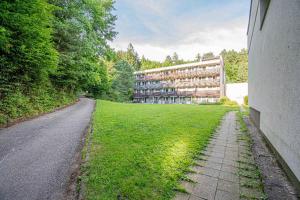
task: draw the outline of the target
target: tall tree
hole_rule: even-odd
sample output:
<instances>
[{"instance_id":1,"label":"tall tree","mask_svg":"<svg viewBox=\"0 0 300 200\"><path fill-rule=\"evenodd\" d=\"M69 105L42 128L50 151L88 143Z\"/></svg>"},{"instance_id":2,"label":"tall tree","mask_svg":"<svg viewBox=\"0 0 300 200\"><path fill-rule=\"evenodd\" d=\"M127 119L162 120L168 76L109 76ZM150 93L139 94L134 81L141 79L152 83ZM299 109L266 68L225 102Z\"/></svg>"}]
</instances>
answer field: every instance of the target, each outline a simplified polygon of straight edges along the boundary
<instances>
[{"instance_id":1,"label":"tall tree","mask_svg":"<svg viewBox=\"0 0 300 200\"><path fill-rule=\"evenodd\" d=\"M114 100L119 101L131 101L133 96L134 76L133 74L134 70L131 65L127 62L123 60L120 60L114 65L115 71L116 69L114 77L115 76L112 82L112 89L111 87L112 92L112 96Z\"/></svg>"},{"instance_id":2,"label":"tall tree","mask_svg":"<svg viewBox=\"0 0 300 200\"><path fill-rule=\"evenodd\" d=\"M15 91L18 89L25 91L30 91L33 86L41 84L48 81L48 73L55 71L57 63L57 53L53 46L52 39L52 25L53 19L52 14L54 7L48 4L46 0L14 1L2 0L0 3L0 71L0 98L4 97L7 93Z\"/></svg>"},{"instance_id":3,"label":"tall tree","mask_svg":"<svg viewBox=\"0 0 300 200\"><path fill-rule=\"evenodd\" d=\"M129 64L132 66L133 66L134 70L140 70L141 66L141 62L139 58L138 54L134 49L133 45L130 43L128 46L127 51L118 51L117 54L119 58L120 59L124 60Z\"/></svg>"},{"instance_id":4,"label":"tall tree","mask_svg":"<svg viewBox=\"0 0 300 200\"><path fill-rule=\"evenodd\" d=\"M242 49L239 53L234 50L227 51L225 50L222 51L221 54L224 60L225 69L226 75L226 80L228 83L247 82L248 78L248 58L247 51L246 49Z\"/></svg>"},{"instance_id":5,"label":"tall tree","mask_svg":"<svg viewBox=\"0 0 300 200\"><path fill-rule=\"evenodd\" d=\"M200 53L197 53L195 57L195 61L200 62L202 58Z\"/></svg>"},{"instance_id":6,"label":"tall tree","mask_svg":"<svg viewBox=\"0 0 300 200\"><path fill-rule=\"evenodd\" d=\"M60 8L55 12L56 22L54 28L55 28L54 39L56 47L60 54L57 73L52 74L52 79L59 87L68 89L70 91L75 91L83 89L87 91L90 87L94 87L101 84L103 63L99 61L99 57L104 55L108 48L107 42L113 39L116 33L113 30L114 23L116 18L111 12L113 8L113 0L108 0L104 1L100 0L50 0L50 2Z\"/></svg>"},{"instance_id":7,"label":"tall tree","mask_svg":"<svg viewBox=\"0 0 300 200\"><path fill-rule=\"evenodd\" d=\"M177 53L175 52L174 51L172 58L172 60L173 64L177 64L179 60L179 57Z\"/></svg>"},{"instance_id":8,"label":"tall tree","mask_svg":"<svg viewBox=\"0 0 300 200\"><path fill-rule=\"evenodd\" d=\"M173 64L173 60L172 60L171 56L167 55L162 65L165 66L169 66Z\"/></svg>"},{"instance_id":9,"label":"tall tree","mask_svg":"<svg viewBox=\"0 0 300 200\"><path fill-rule=\"evenodd\" d=\"M205 61L205 59L210 59L215 57L216 56L212 53L214 52L206 52L208 53L204 53L202 57Z\"/></svg>"}]
</instances>

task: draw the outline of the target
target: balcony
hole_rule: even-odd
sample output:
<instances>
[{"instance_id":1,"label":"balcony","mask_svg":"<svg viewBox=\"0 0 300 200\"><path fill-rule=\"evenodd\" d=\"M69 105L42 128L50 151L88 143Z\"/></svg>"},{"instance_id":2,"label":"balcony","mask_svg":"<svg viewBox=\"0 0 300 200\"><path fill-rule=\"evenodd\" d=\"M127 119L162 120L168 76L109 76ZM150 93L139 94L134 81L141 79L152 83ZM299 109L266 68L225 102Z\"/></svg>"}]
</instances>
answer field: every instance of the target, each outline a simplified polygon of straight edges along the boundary
<instances>
[{"instance_id":1,"label":"balcony","mask_svg":"<svg viewBox=\"0 0 300 200\"><path fill-rule=\"evenodd\" d=\"M153 84L149 84L137 86L135 86L135 89L153 89L172 88L192 88L199 87L197 88L210 87L216 87L220 86L220 80L216 79L212 80L207 80L195 81L179 82L167 83Z\"/></svg>"},{"instance_id":2,"label":"balcony","mask_svg":"<svg viewBox=\"0 0 300 200\"><path fill-rule=\"evenodd\" d=\"M157 80L173 80L183 78L184 78L203 77L219 75L220 73L220 68L215 68L217 69L211 69L194 71L182 72L171 72L168 74L164 74L160 73L149 75L145 75L141 77L136 78L137 81L150 81Z\"/></svg>"},{"instance_id":3,"label":"balcony","mask_svg":"<svg viewBox=\"0 0 300 200\"><path fill-rule=\"evenodd\" d=\"M196 97L220 97L220 91L218 90L206 90L204 91L186 91L178 92L180 91L168 92L154 92L138 93L134 93L134 98L152 97L157 96L166 97L173 96Z\"/></svg>"}]
</instances>

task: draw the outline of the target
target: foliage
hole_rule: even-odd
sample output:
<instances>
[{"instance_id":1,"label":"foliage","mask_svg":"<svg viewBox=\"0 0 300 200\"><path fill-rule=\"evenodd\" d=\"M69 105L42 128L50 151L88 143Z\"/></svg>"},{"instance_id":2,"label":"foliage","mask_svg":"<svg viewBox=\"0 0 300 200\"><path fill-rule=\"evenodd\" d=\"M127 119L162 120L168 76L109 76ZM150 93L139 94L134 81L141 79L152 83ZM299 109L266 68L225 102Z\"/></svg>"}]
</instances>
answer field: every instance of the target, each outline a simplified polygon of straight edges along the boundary
<instances>
[{"instance_id":1,"label":"foliage","mask_svg":"<svg viewBox=\"0 0 300 200\"><path fill-rule=\"evenodd\" d=\"M17 90L10 94L4 97L0 102L0 106L1 110L0 115L0 125L5 124L12 121L12 120L29 117L35 115L37 115L41 113L48 112L54 109L63 105L69 104L75 101L75 95L61 91L56 91L53 87L49 86L48 87L42 86L34 86L28 94L23 91Z\"/></svg>"},{"instance_id":2,"label":"foliage","mask_svg":"<svg viewBox=\"0 0 300 200\"><path fill-rule=\"evenodd\" d=\"M200 62L202 58L201 54L199 53L197 53L195 57L195 61Z\"/></svg>"},{"instance_id":3,"label":"foliage","mask_svg":"<svg viewBox=\"0 0 300 200\"><path fill-rule=\"evenodd\" d=\"M134 80L133 72L134 70L132 65L123 60L121 60L116 63L114 67L116 71L115 72L111 87L111 96L113 100L121 102L131 101L133 96L133 92Z\"/></svg>"},{"instance_id":4,"label":"foliage","mask_svg":"<svg viewBox=\"0 0 300 200\"><path fill-rule=\"evenodd\" d=\"M139 58L138 54L134 49L133 45L130 43L128 46L127 51L118 51L117 54L117 59L119 60L123 60L127 62L128 64L132 66L135 71L137 71L141 69L141 62Z\"/></svg>"},{"instance_id":5,"label":"foliage","mask_svg":"<svg viewBox=\"0 0 300 200\"><path fill-rule=\"evenodd\" d=\"M247 82L248 80L248 56L247 51L246 49L242 49L239 53L233 50L228 51L224 49L221 53L221 54L224 60L225 69L226 77L226 82L229 83L234 83Z\"/></svg>"},{"instance_id":6,"label":"foliage","mask_svg":"<svg viewBox=\"0 0 300 200\"><path fill-rule=\"evenodd\" d=\"M54 9L54 7L50 5L44 0L18 1L12 1L2 0L0 3L0 55L0 99L1 99L13 92L18 88L27 90L36 85L40 84L48 79L48 73L55 71L57 64L57 52L53 47L51 35L53 31L52 27L53 17L51 13Z\"/></svg>"},{"instance_id":7,"label":"foliage","mask_svg":"<svg viewBox=\"0 0 300 200\"><path fill-rule=\"evenodd\" d=\"M207 52L209 53L204 53L202 57L203 60L210 59L214 58L216 56L211 52Z\"/></svg>"},{"instance_id":8,"label":"foliage","mask_svg":"<svg viewBox=\"0 0 300 200\"><path fill-rule=\"evenodd\" d=\"M239 104L235 101L233 101L228 98L228 97L225 96L220 98L220 102L222 105L231 106L236 106Z\"/></svg>"},{"instance_id":9,"label":"foliage","mask_svg":"<svg viewBox=\"0 0 300 200\"><path fill-rule=\"evenodd\" d=\"M89 162L83 167L84 175L82 179L86 187L85 192L87 199L171 199L175 193L174 190L179 185L178 181L184 177L184 173L192 163L194 158L208 142L209 138L219 123L223 115L232 108L222 106L174 105L123 104L104 101L97 101L96 110L94 116L94 130L91 142L91 150L89 156Z\"/></svg>"},{"instance_id":10,"label":"foliage","mask_svg":"<svg viewBox=\"0 0 300 200\"><path fill-rule=\"evenodd\" d=\"M0 64L0 124L4 123L8 120L30 116L50 110L74 100L77 93L81 91L89 91L96 95L106 92L110 88L109 72L104 58L110 49L107 42L113 39L116 34L113 30L116 17L111 14L113 7L113 0L78 0L74 1L68 0L48 0L12 1L4 0L0 2Z\"/></svg>"},{"instance_id":11,"label":"foliage","mask_svg":"<svg viewBox=\"0 0 300 200\"><path fill-rule=\"evenodd\" d=\"M244 99L244 105L248 105L248 96L245 96Z\"/></svg>"},{"instance_id":12,"label":"foliage","mask_svg":"<svg viewBox=\"0 0 300 200\"><path fill-rule=\"evenodd\" d=\"M143 70L157 68L162 67L162 63L158 61L153 61L149 59L147 59L143 56L142 55L141 64L141 69Z\"/></svg>"},{"instance_id":13,"label":"foliage","mask_svg":"<svg viewBox=\"0 0 300 200\"><path fill-rule=\"evenodd\" d=\"M55 30L54 35L54 39L56 47L60 54L59 64L57 72L52 75L53 82L61 88L65 88L71 91L87 90L91 89L94 91L98 86L98 90L102 90L101 80L106 79L107 75L103 66L103 62L99 62L99 57L105 55L108 48L107 41L112 40L116 34L113 30L114 22L116 17L111 14L112 6L113 1L89 0L70 1L60 0L51 0L51 3L60 8L54 13L56 18L54 25Z\"/></svg>"}]
</instances>

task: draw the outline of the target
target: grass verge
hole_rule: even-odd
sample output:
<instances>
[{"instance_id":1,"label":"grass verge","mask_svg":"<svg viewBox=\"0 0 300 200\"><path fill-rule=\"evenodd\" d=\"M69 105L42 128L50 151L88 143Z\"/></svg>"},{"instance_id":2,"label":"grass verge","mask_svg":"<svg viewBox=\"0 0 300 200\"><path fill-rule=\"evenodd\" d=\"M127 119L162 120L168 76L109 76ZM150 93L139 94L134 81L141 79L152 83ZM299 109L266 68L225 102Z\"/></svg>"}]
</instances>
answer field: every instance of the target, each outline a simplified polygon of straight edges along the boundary
<instances>
[{"instance_id":1,"label":"grass verge","mask_svg":"<svg viewBox=\"0 0 300 200\"><path fill-rule=\"evenodd\" d=\"M89 160L83 167L84 175L82 178L85 188L84 194L86 199L167 199L174 197L175 189L179 187L179 180L184 178L186 172L196 156L207 143L211 135L219 123L223 115L232 108L219 105L207 105L203 106L195 105L160 105L128 104L116 103L98 100L94 117L94 131L89 154Z\"/></svg>"}]
</instances>

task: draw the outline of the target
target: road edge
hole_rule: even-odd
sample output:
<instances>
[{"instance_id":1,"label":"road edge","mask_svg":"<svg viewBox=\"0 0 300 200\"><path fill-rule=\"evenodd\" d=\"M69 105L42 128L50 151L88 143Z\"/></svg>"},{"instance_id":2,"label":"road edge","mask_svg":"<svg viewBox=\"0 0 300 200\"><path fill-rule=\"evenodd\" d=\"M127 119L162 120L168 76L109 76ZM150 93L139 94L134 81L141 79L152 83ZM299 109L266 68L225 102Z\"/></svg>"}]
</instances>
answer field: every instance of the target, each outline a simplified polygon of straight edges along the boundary
<instances>
[{"instance_id":1,"label":"road edge","mask_svg":"<svg viewBox=\"0 0 300 200\"><path fill-rule=\"evenodd\" d=\"M67 182L67 184L64 192L63 199L68 200L82 199L82 187L81 178L82 172L81 168L82 166L86 161L87 160L83 158L82 153L83 150L90 141L91 136L93 132L93 123L94 113L96 109L97 100L93 100L93 110L91 114L90 120L83 133L80 139L80 142L76 149L76 153L71 164L71 166L69 172L69 179Z\"/></svg>"}]
</instances>

